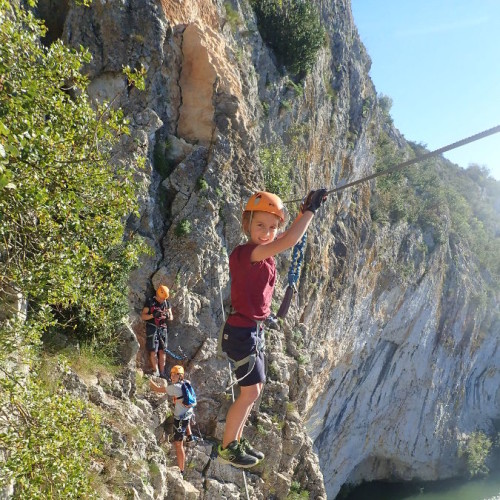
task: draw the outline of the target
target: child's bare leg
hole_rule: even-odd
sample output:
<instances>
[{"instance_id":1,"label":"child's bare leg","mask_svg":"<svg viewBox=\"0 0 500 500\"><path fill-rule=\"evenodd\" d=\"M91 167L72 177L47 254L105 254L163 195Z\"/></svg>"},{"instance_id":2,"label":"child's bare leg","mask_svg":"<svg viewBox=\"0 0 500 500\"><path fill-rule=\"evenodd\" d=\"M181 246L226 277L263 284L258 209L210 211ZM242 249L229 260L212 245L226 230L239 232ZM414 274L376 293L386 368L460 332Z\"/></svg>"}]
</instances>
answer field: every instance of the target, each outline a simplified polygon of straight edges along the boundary
<instances>
[{"instance_id":1,"label":"child's bare leg","mask_svg":"<svg viewBox=\"0 0 500 500\"><path fill-rule=\"evenodd\" d=\"M165 359L166 361L165 353L163 350L159 350L158 354L159 358L159 371L161 376L164 372L165 366Z\"/></svg>"},{"instance_id":2,"label":"child's bare leg","mask_svg":"<svg viewBox=\"0 0 500 500\"><path fill-rule=\"evenodd\" d=\"M181 471L184 471L185 461L185 452L183 444L183 441L174 441L174 443L178 465Z\"/></svg>"},{"instance_id":3,"label":"child's bare leg","mask_svg":"<svg viewBox=\"0 0 500 500\"><path fill-rule=\"evenodd\" d=\"M223 439L223 448L226 448L228 444L238 438L238 432L241 435L242 430L247 418L253 404L259 396L262 385L261 383L250 386L245 386L240 388L240 393L238 397L229 409L226 418L226 424Z\"/></svg>"},{"instance_id":4,"label":"child's bare leg","mask_svg":"<svg viewBox=\"0 0 500 500\"><path fill-rule=\"evenodd\" d=\"M149 354L150 362L151 367L154 372L158 369L158 366L157 353L153 351L152 350Z\"/></svg>"},{"instance_id":5,"label":"child's bare leg","mask_svg":"<svg viewBox=\"0 0 500 500\"><path fill-rule=\"evenodd\" d=\"M253 407L254 403L252 403L248 408L246 415L243 420L237 434L237 440L240 441L242 436L245 425L249 417L251 411ZM259 389L258 392L260 396L261 390L262 392L263 383L258 383L257 385Z\"/></svg>"}]
</instances>

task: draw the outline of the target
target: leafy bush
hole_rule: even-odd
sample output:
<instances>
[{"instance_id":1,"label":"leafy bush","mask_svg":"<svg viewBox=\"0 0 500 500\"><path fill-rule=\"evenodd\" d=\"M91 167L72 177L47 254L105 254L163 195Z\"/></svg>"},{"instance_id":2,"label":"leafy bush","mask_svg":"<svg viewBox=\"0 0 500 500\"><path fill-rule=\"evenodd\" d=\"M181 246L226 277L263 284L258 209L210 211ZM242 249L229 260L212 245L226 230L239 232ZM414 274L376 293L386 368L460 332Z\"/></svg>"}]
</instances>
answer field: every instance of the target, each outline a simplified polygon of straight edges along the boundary
<instances>
[{"instance_id":1,"label":"leafy bush","mask_svg":"<svg viewBox=\"0 0 500 500\"><path fill-rule=\"evenodd\" d=\"M0 307L3 312L12 294L28 298L28 313L25 322L11 318L0 323L0 444L3 462L0 471L0 486L13 485L15 498L92 498L96 496L91 485L91 466L100 458L104 435L98 416L91 406L64 393L53 375L45 382L39 360L40 338L63 332L83 339L94 352L113 352L117 328L123 316L128 313L127 284L129 272L137 260L142 245L124 234L124 221L136 206L135 186L131 172L113 162L113 150L121 135L129 132L122 112L105 103L90 105L86 92L88 81L80 72L82 64L91 60L87 50L73 51L57 40L49 47L42 46L40 40L47 30L30 13L5 0L0 0ZM129 85L142 87L142 75L124 68Z\"/></svg>"},{"instance_id":2,"label":"leafy bush","mask_svg":"<svg viewBox=\"0 0 500 500\"><path fill-rule=\"evenodd\" d=\"M174 232L177 237L182 237L187 235L190 234L192 229L190 221L186 219L182 219L176 226Z\"/></svg>"},{"instance_id":3,"label":"leafy bush","mask_svg":"<svg viewBox=\"0 0 500 500\"><path fill-rule=\"evenodd\" d=\"M6 413L10 432L0 434L0 446L8 451L8 455L0 473L0 484L6 484L13 478L15 482L15 498L45 499L50 498L96 498L90 483L89 469L91 462L100 456L102 443L100 436L102 432L98 415L83 401L61 393L52 394L46 390L40 382L31 378L22 392L7 401L2 401L2 407Z\"/></svg>"},{"instance_id":4,"label":"leafy bush","mask_svg":"<svg viewBox=\"0 0 500 500\"><path fill-rule=\"evenodd\" d=\"M238 12L237 12L229 1L225 1L224 5L226 16L226 18L233 32L237 30L237 28L243 24Z\"/></svg>"},{"instance_id":5,"label":"leafy bush","mask_svg":"<svg viewBox=\"0 0 500 500\"><path fill-rule=\"evenodd\" d=\"M320 23L319 14L315 6L308 0L252 0L251 3L257 17L258 28L265 43L271 47L279 61L294 75L305 76L312 68L316 61L318 51L325 43L325 31Z\"/></svg>"},{"instance_id":6,"label":"leafy bush","mask_svg":"<svg viewBox=\"0 0 500 500\"><path fill-rule=\"evenodd\" d=\"M382 94L378 94L378 106L382 113L385 123L392 124L393 122L390 112L393 104L393 100L389 96Z\"/></svg>"},{"instance_id":7,"label":"leafy bush","mask_svg":"<svg viewBox=\"0 0 500 500\"><path fill-rule=\"evenodd\" d=\"M207 181L202 177L199 177L197 180L196 187L198 191L202 191L207 190L209 186Z\"/></svg>"},{"instance_id":8,"label":"leafy bush","mask_svg":"<svg viewBox=\"0 0 500 500\"><path fill-rule=\"evenodd\" d=\"M287 500L304 500L309 499L309 492L306 490L302 490L299 482L295 481L293 481L290 486L290 490L287 496Z\"/></svg>"},{"instance_id":9,"label":"leafy bush","mask_svg":"<svg viewBox=\"0 0 500 500\"><path fill-rule=\"evenodd\" d=\"M2 466L0 470L0 488L12 484L14 488L14 498L47 499L96 498L92 485L91 464L101 457L106 437L100 424L100 417L90 405L62 392L53 372L65 373L65 364L60 364L57 370L51 369L46 383L41 371L41 366L37 359L37 348L41 325L36 322L22 324L18 322L0 328L0 407L2 411L0 417L0 448L2 452ZM25 380L23 376L24 370L19 364L19 358L30 367L30 374Z\"/></svg>"},{"instance_id":10,"label":"leafy bush","mask_svg":"<svg viewBox=\"0 0 500 500\"><path fill-rule=\"evenodd\" d=\"M0 259L2 271L0 275L0 297L13 288L29 300L29 318L36 316L41 308L50 305L55 313L47 318L46 328L61 329L95 341L113 342L118 321L128 312L127 297L127 281L130 270L137 261L140 243L124 237L124 220L136 207L135 185L130 171L112 162L113 149L121 135L129 133L122 111L106 103L90 105L87 94L88 81L80 72L82 64L90 60L90 55L85 49L71 50L57 40L48 49L39 43L46 30L43 24L22 8L12 17L11 2L0 0L0 214Z\"/></svg>"},{"instance_id":11,"label":"leafy bush","mask_svg":"<svg viewBox=\"0 0 500 500\"><path fill-rule=\"evenodd\" d=\"M486 475L489 471L489 470L485 463L493 444L490 438L487 437L483 432L477 431L468 436L467 440L459 448L459 456L464 457L466 461L468 474L471 478L477 475Z\"/></svg>"},{"instance_id":12,"label":"leafy bush","mask_svg":"<svg viewBox=\"0 0 500 500\"><path fill-rule=\"evenodd\" d=\"M283 147L277 145L273 145L266 148L262 148L259 155L263 166L263 171L265 186L266 190L276 194L284 200L289 197L292 191L292 164L288 158Z\"/></svg>"},{"instance_id":13,"label":"leafy bush","mask_svg":"<svg viewBox=\"0 0 500 500\"><path fill-rule=\"evenodd\" d=\"M432 231L435 241L442 242L450 235L455 237L468 246L476 256L479 263L489 272L493 281L500 284L500 210L495 208L500 192L500 183L489 176L487 171L476 166L472 166L464 170L439 157L409 167L399 172L378 177L376 183L376 190L371 200L371 214L374 221L381 224L403 221L418 225L423 229ZM382 171L394 166L404 160L402 153L386 134L381 133L376 149L376 171ZM421 146L410 142L414 153L419 157L428 151Z\"/></svg>"}]
</instances>

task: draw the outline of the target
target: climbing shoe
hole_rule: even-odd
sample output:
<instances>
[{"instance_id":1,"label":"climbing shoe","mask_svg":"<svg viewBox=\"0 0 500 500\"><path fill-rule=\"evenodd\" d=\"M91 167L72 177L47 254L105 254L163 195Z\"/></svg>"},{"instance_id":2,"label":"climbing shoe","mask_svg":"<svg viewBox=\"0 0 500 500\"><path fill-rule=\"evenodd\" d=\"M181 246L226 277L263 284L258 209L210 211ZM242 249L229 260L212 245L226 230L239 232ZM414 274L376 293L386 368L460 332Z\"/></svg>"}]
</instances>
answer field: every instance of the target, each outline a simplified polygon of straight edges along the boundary
<instances>
[{"instance_id":1,"label":"climbing shoe","mask_svg":"<svg viewBox=\"0 0 500 500\"><path fill-rule=\"evenodd\" d=\"M248 454L244 452L239 443L235 440L230 443L224 450L220 444L218 447L218 461L221 463L233 465L234 467L241 468L249 468L255 466L258 462L257 458Z\"/></svg>"},{"instance_id":2,"label":"climbing shoe","mask_svg":"<svg viewBox=\"0 0 500 500\"><path fill-rule=\"evenodd\" d=\"M263 460L265 457L264 453L261 452L255 449L250 445L249 441L244 438L241 438L240 442L240 446L241 448L245 453L254 457L259 461Z\"/></svg>"}]
</instances>

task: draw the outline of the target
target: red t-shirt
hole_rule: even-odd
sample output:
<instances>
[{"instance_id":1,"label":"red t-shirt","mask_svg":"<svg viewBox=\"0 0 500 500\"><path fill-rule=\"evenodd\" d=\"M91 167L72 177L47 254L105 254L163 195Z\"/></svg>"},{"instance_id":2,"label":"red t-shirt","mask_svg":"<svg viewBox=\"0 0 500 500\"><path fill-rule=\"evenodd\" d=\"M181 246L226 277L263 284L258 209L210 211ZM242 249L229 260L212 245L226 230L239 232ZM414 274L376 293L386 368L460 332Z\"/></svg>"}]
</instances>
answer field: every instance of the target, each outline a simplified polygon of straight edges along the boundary
<instances>
[{"instance_id":1,"label":"red t-shirt","mask_svg":"<svg viewBox=\"0 0 500 500\"><path fill-rule=\"evenodd\" d=\"M270 257L262 261L252 263L250 259L252 251L257 245L248 243L236 247L231 254L229 260L229 265L231 277L231 299L232 307L238 312L229 316L227 322L233 326L243 327L254 326L256 321L261 321L269 316L272 297L276 279L276 269L274 257Z\"/></svg>"}]
</instances>

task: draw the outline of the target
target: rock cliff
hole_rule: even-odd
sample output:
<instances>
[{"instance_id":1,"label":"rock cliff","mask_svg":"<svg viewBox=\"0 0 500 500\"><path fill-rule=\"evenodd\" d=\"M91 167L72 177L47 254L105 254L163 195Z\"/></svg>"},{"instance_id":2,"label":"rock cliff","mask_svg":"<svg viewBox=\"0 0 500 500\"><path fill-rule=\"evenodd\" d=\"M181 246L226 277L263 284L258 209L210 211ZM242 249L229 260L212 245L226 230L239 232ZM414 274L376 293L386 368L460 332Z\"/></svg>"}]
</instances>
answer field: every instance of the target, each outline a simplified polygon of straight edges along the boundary
<instances>
[{"instance_id":1,"label":"rock cliff","mask_svg":"<svg viewBox=\"0 0 500 500\"><path fill-rule=\"evenodd\" d=\"M382 116L369 74L370 60L357 34L348 0L316 1L328 36L312 72L300 83L290 81L261 37L248 1L95 0L91 7L70 6L59 23L65 43L88 46L94 57L86 69L91 80L91 98L110 99L122 90L116 102L129 116L132 133L120 146L120 160L135 168L134 155L146 156L146 167L136 173L142 187L140 216L129 219L128 226L148 240L152 253L130 279L131 326L142 345L145 331L138 315L145 299L160 282L171 287L174 316L170 348L187 356L189 375L200 397L196 424L203 435L220 438L229 401L223 390L230 378L226 363L216 358L216 337L229 295L228 254L242 239L239 222L242 203L254 189L264 189L261 149L278 145L293 159L293 198L300 198L310 189L357 179L373 171L377 138L382 129L403 152L407 142ZM266 464L246 475L252 498L286 498L293 480L314 499L335 498L343 484L375 479L437 479L458 475L461 465L456 451L462 434L479 429L491 431L500 416L500 374L498 296L490 295L482 301L484 282L473 266L468 250L448 239L430 247L425 231L405 223L375 226L369 213L374 184L365 184L330 199L311 225L299 293L280 332L269 332L269 380L247 435L267 452ZM168 451L157 443L165 403L137 391L132 365L147 367L142 349L135 360L134 337L127 331L129 372L121 382L80 381L76 389L97 404L116 412L125 427L114 429L115 474L126 461L144 464L120 470L123 484L129 484L135 498L239 498L243 487L241 472L209 462L210 445L201 445L191 450L186 482L169 466ZM146 68L146 91L126 87L122 66ZM290 254L279 259L281 281L276 290L276 304L281 301Z\"/></svg>"}]
</instances>

